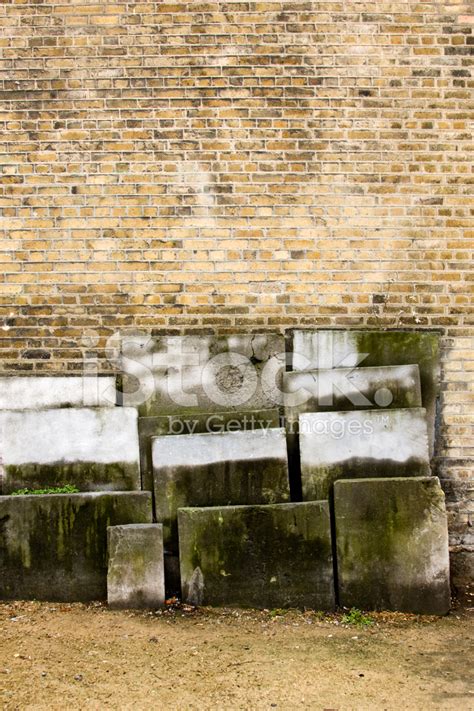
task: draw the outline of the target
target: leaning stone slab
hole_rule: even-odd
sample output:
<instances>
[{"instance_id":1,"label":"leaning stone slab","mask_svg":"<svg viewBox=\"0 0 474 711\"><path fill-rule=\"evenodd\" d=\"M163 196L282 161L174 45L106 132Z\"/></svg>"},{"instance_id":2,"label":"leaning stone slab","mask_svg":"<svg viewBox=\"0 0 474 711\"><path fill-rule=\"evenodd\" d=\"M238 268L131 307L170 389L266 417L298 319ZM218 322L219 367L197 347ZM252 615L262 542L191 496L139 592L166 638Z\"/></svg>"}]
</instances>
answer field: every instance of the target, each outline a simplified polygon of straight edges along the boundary
<instances>
[{"instance_id":1,"label":"leaning stone slab","mask_svg":"<svg viewBox=\"0 0 474 711\"><path fill-rule=\"evenodd\" d=\"M264 608L286 608L293 607L332 610L335 606L329 508L327 502L311 502L260 506L240 506L209 508L184 508L179 510L180 563L183 599L191 604Z\"/></svg>"},{"instance_id":2,"label":"leaning stone slab","mask_svg":"<svg viewBox=\"0 0 474 711\"><path fill-rule=\"evenodd\" d=\"M165 604L163 543L162 526L158 524L129 524L118 526L112 526L107 529L108 539L108 554L107 599L110 607L118 609L154 609Z\"/></svg>"},{"instance_id":3,"label":"leaning stone slab","mask_svg":"<svg viewBox=\"0 0 474 711\"><path fill-rule=\"evenodd\" d=\"M418 365L394 366L350 368L338 368L317 370L288 372L283 375L284 423L286 428L291 482L297 499L302 498L299 490L300 480L298 422L299 415L308 412L320 412L385 408L404 408L421 406L421 392Z\"/></svg>"},{"instance_id":4,"label":"leaning stone slab","mask_svg":"<svg viewBox=\"0 0 474 711\"><path fill-rule=\"evenodd\" d=\"M285 367L285 352L284 337L274 334L219 336L178 336L153 338L145 336L123 336L121 344L121 367L127 384L127 375L132 375L135 386L132 392L124 394L123 404L138 406L140 416L238 410L265 409L274 407L281 402L281 377Z\"/></svg>"},{"instance_id":5,"label":"leaning stone slab","mask_svg":"<svg viewBox=\"0 0 474 711\"><path fill-rule=\"evenodd\" d=\"M282 427L263 430L157 437L152 440L152 450L156 519L163 524L165 549L175 555L178 551L177 526L177 512L179 508L191 506L221 506L245 504L265 504L285 502L290 498L289 491L288 468L285 432Z\"/></svg>"},{"instance_id":6,"label":"leaning stone slab","mask_svg":"<svg viewBox=\"0 0 474 711\"><path fill-rule=\"evenodd\" d=\"M388 408L393 409L421 407L421 391L418 365L399 366L348 368L339 368L320 370L286 372L283 377L284 405L285 422L289 431L297 430L298 417L301 413Z\"/></svg>"},{"instance_id":7,"label":"leaning stone slab","mask_svg":"<svg viewBox=\"0 0 474 711\"><path fill-rule=\"evenodd\" d=\"M139 454L136 410L132 408L68 408L60 409L25 411L0 411L0 452L2 463L0 482L0 492L8 493L20 488L43 488L71 484L84 491L140 490Z\"/></svg>"},{"instance_id":8,"label":"leaning stone slab","mask_svg":"<svg viewBox=\"0 0 474 711\"><path fill-rule=\"evenodd\" d=\"M288 349L291 353L293 370L307 370L350 367L361 367L418 364L420 372L422 403L427 412L428 433L431 453L433 452L436 403L439 396L440 376L439 333L424 331L379 331L293 330L288 337Z\"/></svg>"},{"instance_id":9,"label":"leaning stone slab","mask_svg":"<svg viewBox=\"0 0 474 711\"><path fill-rule=\"evenodd\" d=\"M339 590L339 604L343 606L377 610L390 610L423 614L446 614L450 607L448 536L444 494L436 477L410 478L343 480L336 482L334 489L334 500Z\"/></svg>"},{"instance_id":10,"label":"leaning stone slab","mask_svg":"<svg viewBox=\"0 0 474 711\"><path fill-rule=\"evenodd\" d=\"M334 481L344 479L375 477L425 476L430 474L427 431L425 411L422 407L413 409L316 413L304 413L299 420L299 438L303 500L317 500L329 497Z\"/></svg>"},{"instance_id":11,"label":"leaning stone slab","mask_svg":"<svg viewBox=\"0 0 474 711\"><path fill-rule=\"evenodd\" d=\"M63 377L35 376L26 376L22 377L0 377L0 410L20 410L54 408L85 407L112 407L116 405L115 377L101 376L97 377L87 376L80 377L72 376Z\"/></svg>"},{"instance_id":12,"label":"leaning stone slab","mask_svg":"<svg viewBox=\"0 0 474 711\"><path fill-rule=\"evenodd\" d=\"M111 525L152 522L152 502L150 492L122 492L118 493L90 493L55 495L0 496L0 599L27 599L73 601L105 600L107 591L107 527Z\"/></svg>"},{"instance_id":13,"label":"leaning stone slab","mask_svg":"<svg viewBox=\"0 0 474 711\"><path fill-rule=\"evenodd\" d=\"M257 430L279 427L280 421L278 409L269 410L254 410L238 412L202 413L174 415L167 415L152 417L139 417L138 424L140 451L140 459L143 487L147 490L153 490L153 479L151 449L151 437L188 434L211 433Z\"/></svg>"}]
</instances>

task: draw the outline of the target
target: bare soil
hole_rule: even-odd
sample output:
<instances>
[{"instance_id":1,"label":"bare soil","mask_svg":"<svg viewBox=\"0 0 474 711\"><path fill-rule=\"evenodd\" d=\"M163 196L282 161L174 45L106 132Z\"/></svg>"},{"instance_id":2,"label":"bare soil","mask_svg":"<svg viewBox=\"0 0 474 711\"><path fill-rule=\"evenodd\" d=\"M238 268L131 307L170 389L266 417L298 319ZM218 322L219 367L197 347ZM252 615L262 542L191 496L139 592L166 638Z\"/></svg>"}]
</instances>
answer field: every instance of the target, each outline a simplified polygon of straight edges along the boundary
<instances>
[{"instance_id":1,"label":"bare soil","mask_svg":"<svg viewBox=\"0 0 474 711\"><path fill-rule=\"evenodd\" d=\"M474 709L474 687L472 675L472 617L465 611L456 611L443 619L391 614L372 615L374 622L365 628L341 623L341 615L320 615L316 613L197 609L172 607L161 613L114 612L101 605L30 603L0 604L0 701L3 709L272 709Z\"/></svg>"}]
</instances>

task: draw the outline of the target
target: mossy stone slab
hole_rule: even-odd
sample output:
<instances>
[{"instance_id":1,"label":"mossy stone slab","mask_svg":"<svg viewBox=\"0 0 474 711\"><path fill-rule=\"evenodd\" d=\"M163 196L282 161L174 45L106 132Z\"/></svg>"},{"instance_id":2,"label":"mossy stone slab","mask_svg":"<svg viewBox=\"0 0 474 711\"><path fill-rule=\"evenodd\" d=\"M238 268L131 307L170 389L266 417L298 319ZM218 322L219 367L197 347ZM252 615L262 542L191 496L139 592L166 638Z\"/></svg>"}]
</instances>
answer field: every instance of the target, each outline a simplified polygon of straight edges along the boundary
<instances>
[{"instance_id":1,"label":"mossy stone slab","mask_svg":"<svg viewBox=\"0 0 474 711\"><path fill-rule=\"evenodd\" d=\"M155 609L164 605L165 598L163 541L162 525L158 524L130 524L107 527L108 551L107 600L110 607L117 609Z\"/></svg>"},{"instance_id":2,"label":"mossy stone slab","mask_svg":"<svg viewBox=\"0 0 474 711\"><path fill-rule=\"evenodd\" d=\"M434 448L434 434L437 404L440 385L440 352L439 345L440 335L435 332L426 331L324 330L296 330L288 332L288 349L291 353L293 370L311 370L325 368L362 367L417 364L419 366L423 408L427 411L428 431L431 455Z\"/></svg>"},{"instance_id":3,"label":"mossy stone slab","mask_svg":"<svg viewBox=\"0 0 474 711\"><path fill-rule=\"evenodd\" d=\"M184 336L152 337L127 335L122 337L121 348L121 368L124 374L125 391L123 398L124 404L138 406L140 416L153 416L165 414L187 414L236 410L269 409L281 403L281 380L285 365L285 347L284 338L276 334L257 334L253 335L209 336ZM134 383L128 383L128 376L132 376Z\"/></svg>"},{"instance_id":4,"label":"mossy stone slab","mask_svg":"<svg viewBox=\"0 0 474 711\"><path fill-rule=\"evenodd\" d=\"M0 377L0 410L31 410L51 408L86 407L114 407L116 403L115 377L111 376L86 376L8 376Z\"/></svg>"},{"instance_id":5,"label":"mossy stone slab","mask_svg":"<svg viewBox=\"0 0 474 711\"><path fill-rule=\"evenodd\" d=\"M107 526L134 523L152 523L152 502L150 493L140 492L89 493L54 495L0 496L0 599L10 599L76 601L105 600L107 591Z\"/></svg>"},{"instance_id":6,"label":"mossy stone slab","mask_svg":"<svg viewBox=\"0 0 474 711\"><path fill-rule=\"evenodd\" d=\"M299 438L303 500L317 500L330 497L333 483L338 479L378 477L425 476L430 474L426 414L422 407L413 409L352 411L319 413L305 413L299 417Z\"/></svg>"},{"instance_id":7,"label":"mossy stone slab","mask_svg":"<svg viewBox=\"0 0 474 711\"><path fill-rule=\"evenodd\" d=\"M334 484L334 499L339 597L339 605L369 610L389 610L425 614L444 615L450 610L448 533L444 494L436 477L410 478L342 480Z\"/></svg>"},{"instance_id":8,"label":"mossy stone slab","mask_svg":"<svg viewBox=\"0 0 474 711\"><path fill-rule=\"evenodd\" d=\"M267 504L285 502L290 500L287 453L284 428L271 428L267 430L260 430L168 436L153 438L152 443L155 507L157 521L163 524L165 548L167 553L178 554L177 512L179 508L193 506L220 506L246 504Z\"/></svg>"},{"instance_id":9,"label":"mossy stone slab","mask_svg":"<svg viewBox=\"0 0 474 711\"><path fill-rule=\"evenodd\" d=\"M153 490L153 480L151 446L152 437L191 434L257 430L279 427L280 421L278 409L264 410L237 411L214 413L202 413L175 415L166 415L151 417L139 417L138 424L140 455L140 465L142 477L142 487L146 490Z\"/></svg>"},{"instance_id":10,"label":"mossy stone slab","mask_svg":"<svg viewBox=\"0 0 474 711\"><path fill-rule=\"evenodd\" d=\"M61 486L67 484L75 485L80 491L120 491L141 489L137 420L137 411L133 408L117 408L69 408L23 411L0 411L0 433L2 468L0 479L0 492L6 494L22 488L38 489Z\"/></svg>"},{"instance_id":11,"label":"mossy stone slab","mask_svg":"<svg viewBox=\"0 0 474 711\"><path fill-rule=\"evenodd\" d=\"M312 502L261 506L240 506L209 508L184 508L179 510L180 563L183 600L192 604L264 608L307 608L331 611L335 606L329 506L326 502Z\"/></svg>"}]
</instances>

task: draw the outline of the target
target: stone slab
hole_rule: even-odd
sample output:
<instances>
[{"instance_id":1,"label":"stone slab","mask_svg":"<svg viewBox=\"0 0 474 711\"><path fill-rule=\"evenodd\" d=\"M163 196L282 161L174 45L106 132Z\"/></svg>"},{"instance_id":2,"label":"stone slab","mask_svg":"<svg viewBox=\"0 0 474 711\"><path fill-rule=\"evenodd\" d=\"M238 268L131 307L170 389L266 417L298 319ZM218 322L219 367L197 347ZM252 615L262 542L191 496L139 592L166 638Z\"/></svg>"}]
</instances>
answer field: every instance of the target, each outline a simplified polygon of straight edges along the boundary
<instances>
[{"instance_id":1,"label":"stone slab","mask_svg":"<svg viewBox=\"0 0 474 711\"><path fill-rule=\"evenodd\" d=\"M163 538L162 526L158 524L127 524L129 525L113 526L107 528L108 555L107 596L108 606L117 609L153 609L163 606L165 601Z\"/></svg>"},{"instance_id":2,"label":"stone slab","mask_svg":"<svg viewBox=\"0 0 474 711\"><path fill-rule=\"evenodd\" d=\"M303 500L318 500L330 496L333 482L339 479L405 476L425 476L430 474L426 414L423 408L317 413L305 413L299 417L299 439Z\"/></svg>"},{"instance_id":3,"label":"stone slab","mask_svg":"<svg viewBox=\"0 0 474 711\"><path fill-rule=\"evenodd\" d=\"M152 445L156 521L163 523L165 550L174 554L178 553L177 520L178 508L193 506L220 506L246 504L267 504L285 502L290 499L285 432L283 428L272 428L267 430L242 431L220 433L170 436L153 438Z\"/></svg>"},{"instance_id":4,"label":"stone slab","mask_svg":"<svg viewBox=\"0 0 474 711\"><path fill-rule=\"evenodd\" d=\"M298 421L299 415L308 412L318 412L387 408L421 407L421 392L418 365L406 366L393 366L349 368L339 368L304 371L293 371L285 373L283 377L284 425L287 431L287 439L292 496L296 500L302 499L301 488L299 452Z\"/></svg>"},{"instance_id":5,"label":"stone slab","mask_svg":"<svg viewBox=\"0 0 474 711\"><path fill-rule=\"evenodd\" d=\"M267 409L281 404L281 380L285 365L285 346L283 337L275 334L259 334L255 335L211 336L177 336L152 338L148 336L123 335L121 345L121 369L124 374L125 390L123 404L137 406L141 416L203 412L214 412L236 410ZM131 375L134 383L127 385L127 378Z\"/></svg>"},{"instance_id":6,"label":"stone slab","mask_svg":"<svg viewBox=\"0 0 474 711\"><path fill-rule=\"evenodd\" d=\"M116 403L115 377L103 376L94 377L90 376L68 376L64 377L36 376L28 376L14 377L0 377L0 410L18 410L79 407L114 407Z\"/></svg>"},{"instance_id":7,"label":"stone slab","mask_svg":"<svg viewBox=\"0 0 474 711\"><path fill-rule=\"evenodd\" d=\"M444 494L436 477L416 478L341 480L334 485L334 499L339 595L339 604L345 607L378 610L390 610L423 614L447 614L450 605L448 534Z\"/></svg>"},{"instance_id":8,"label":"stone slab","mask_svg":"<svg viewBox=\"0 0 474 711\"><path fill-rule=\"evenodd\" d=\"M0 411L0 452L1 460L0 493L9 493L20 488L43 488L71 484L83 491L102 491L141 490L137 420L137 411L133 408L68 408L60 409L21 411Z\"/></svg>"},{"instance_id":9,"label":"stone slab","mask_svg":"<svg viewBox=\"0 0 474 711\"><path fill-rule=\"evenodd\" d=\"M286 372L283 377L284 405L285 422L290 431L296 430L299 415L306 412L321 412L386 408L393 409L422 407L419 369L417 365L398 366L347 368L339 368L320 370Z\"/></svg>"},{"instance_id":10,"label":"stone slab","mask_svg":"<svg viewBox=\"0 0 474 711\"><path fill-rule=\"evenodd\" d=\"M152 417L139 417L138 424L140 455L140 465L142 476L142 487L146 490L153 490L153 478L151 448L152 437L173 435L228 432L244 430L245 431L279 427L280 421L278 408L268 410L255 410L238 412L202 413L175 415L167 415Z\"/></svg>"},{"instance_id":11,"label":"stone slab","mask_svg":"<svg viewBox=\"0 0 474 711\"><path fill-rule=\"evenodd\" d=\"M327 502L311 502L261 506L248 506L205 508L184 508L179 510L180 563L183 600L191 604L264 608L308 608L331 611L335 606L329 508Z\"/></svg>"},{"instance_id":12,"label":"stone slab","mask_svg":"<svg viewBox=\"0 0 474 711\"><path fill-rule=\"evenodd\" d=\"M300 330L296 329L288 333L288 349L292 355L292 370L309 370L325 368L361 367L418 364L419 368L422 396L422 404L427 412L428 431L431 455L434 448L434 435L437 405L440 385L440 370L439 333L425 331L379 331Z\"/></svg>"},{"instance_id":13,"label":"stone slab","mask_svg":"<svg viewBox=\"0 0 474 711\"><path fill-rule=\"evenodd\" d=\"M143 492L89 493L56 495L0 496L0 599L9 599L73 601L106 600L107 591L107 527L111 525L152 522L152 498L150 493Z\"/></svg>"}]
</instances>

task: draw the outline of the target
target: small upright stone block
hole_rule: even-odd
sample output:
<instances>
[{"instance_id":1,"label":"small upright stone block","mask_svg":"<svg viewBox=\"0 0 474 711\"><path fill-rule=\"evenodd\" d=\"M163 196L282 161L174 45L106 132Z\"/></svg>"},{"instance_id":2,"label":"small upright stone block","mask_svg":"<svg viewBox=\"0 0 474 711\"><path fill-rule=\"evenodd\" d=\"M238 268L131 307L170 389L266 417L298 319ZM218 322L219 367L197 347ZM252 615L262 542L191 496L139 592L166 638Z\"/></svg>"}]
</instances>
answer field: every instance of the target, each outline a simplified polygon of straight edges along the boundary
<instances>
[{"instance_id":1,"label":"small upright stone block","mask_svg":"<svg viewBox=\"0 0 474 711\"><path fill-rule=\"evenodd\" d=\"M334 486L334 498L339 594L339 605L364 609L401 611L422 614L446 614L450 607L448 536L444 494L436 477L417 478L338 480Z\"/></svg>"},{"instance_id":2,"label":"small upright stone block","mask_svg":"<svg viewBox=\"0 0 474 711\"><path fill-rule=\"evenodd\" d=\"M284 608L293 607L332 610L335 604L329 507L327 501L259 506L239 506L204 508L183 508L178 511L181 579L183 599L192 604L233 606L263 608Z\"/></svg>"},{"instance_id":3,"label":"small upright stone block","mask_svg":"<svg viewBox=\"0 0 474 711\"><path fill-rule=\"evenodd\" d=\"M161 524L132 524L128 525L108 527L108 555L107 598L109 606L118 609L154 609L163 605L165 600L164 578L163 533Z\"/></svg>"},{"instance_id":4,"label":"small upright stone block","mask_svg":"<svg viewBox=\"0 0 474 711\"><path fill-rule=\"evenodd\" d=\"M430 474L426 414L423 408L410 409L353 411L318 413L305 413L299 417L299 438L303 500L319 500L329 497L334 480L343 479L377 477L426 476Z\"/></svg>"}]
</instances>

